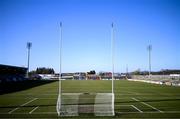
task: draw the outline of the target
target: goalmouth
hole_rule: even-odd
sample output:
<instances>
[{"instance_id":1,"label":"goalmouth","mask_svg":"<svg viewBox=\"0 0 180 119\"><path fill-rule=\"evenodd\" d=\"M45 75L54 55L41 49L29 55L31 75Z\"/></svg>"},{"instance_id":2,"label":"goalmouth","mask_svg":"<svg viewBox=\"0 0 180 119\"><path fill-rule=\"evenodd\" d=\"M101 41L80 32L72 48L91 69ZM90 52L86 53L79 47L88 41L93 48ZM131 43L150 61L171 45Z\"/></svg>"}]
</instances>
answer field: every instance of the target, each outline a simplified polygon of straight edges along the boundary
<instances>
[{"instance_id":1,"label":"goalmouth","mask_svg":"<svg viewBox=\"0 0 180 119\"><path fill-rule=\"evenodd\" d=\"M73 90L70 88L73 88L72 85L71 86L70 83L65 83L68 81L62 79L61 74L61 64L62 44L62 23L60 23L60 64L59 83L59 91L56 108L59 117L60 116L80 116L85 114L85 115L89 114L95 116L113 116L115 115L114 108L114 102L115 98L114 91L114 48L114 33L113 24L112 22L111 33L111 39L112 59L112 75L111 84L108 80L109 84L108 84L110 88L107 92L103 91L97 91L77 90L82 85L78 85L74 87L78 88ZM69 86L67 86L68 84L70 85ZM86 83L88 83L87 80Z\"/></svg>"},{"instance_id":2,"label":"goalmouth","mask_svg":"<svg viewBox=\"0 0 180 119\"><path fill-rule=\"evenodd\" d=\"M58 104L57 107L58 115L61 116L78 116L86 114L90 114L93 116L114 116L114 94L110 93L74 93L62 93L61 102L61 104Z\"/></svg>"}]
</instances>

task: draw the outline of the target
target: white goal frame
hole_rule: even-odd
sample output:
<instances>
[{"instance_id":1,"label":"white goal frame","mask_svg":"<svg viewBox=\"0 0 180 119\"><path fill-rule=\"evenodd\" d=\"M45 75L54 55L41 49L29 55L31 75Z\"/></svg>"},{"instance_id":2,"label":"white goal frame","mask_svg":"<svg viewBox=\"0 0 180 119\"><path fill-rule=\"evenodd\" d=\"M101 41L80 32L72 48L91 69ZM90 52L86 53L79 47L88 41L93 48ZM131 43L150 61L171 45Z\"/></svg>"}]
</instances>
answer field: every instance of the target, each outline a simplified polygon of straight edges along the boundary
<instances>
[{"instance_id":1,"label":"white goal frame","mask_svg":"<svg viewBox=\"0 0 180 119\"><path fill-rule=\"evenodd\" d=\"M94 110L94 115L97 116L115 116L114 107L115 96L114 91L114 26L112 22L111 29L111 46L112 64L112 92L110 93L97 93L96 96L97 100L95 99ZM77 105L69 106L64 106L62 103L62 95L71 95L71 94L67 94L61 92L62 84L61 84L62 79L61 74L62 74L61 70L62 54L62 22L60 22L60 61L59 82L59 89L57 103L56 108L58 116L79 116L79 115L77 111L78 102ZM107 99L105 100L110 99L110 101L104 101L106 102L100 105L98 101L99 100L98 97L101 97ZM83 95L83 93L76 93L72 94L74 96L73 98L76 99L78 98L78 95ZM89 95L91 95L90 93ZM110 108L109 106L110 104ZM88 109L88 106L87 107Z\"/></svg>"}]
</instances>

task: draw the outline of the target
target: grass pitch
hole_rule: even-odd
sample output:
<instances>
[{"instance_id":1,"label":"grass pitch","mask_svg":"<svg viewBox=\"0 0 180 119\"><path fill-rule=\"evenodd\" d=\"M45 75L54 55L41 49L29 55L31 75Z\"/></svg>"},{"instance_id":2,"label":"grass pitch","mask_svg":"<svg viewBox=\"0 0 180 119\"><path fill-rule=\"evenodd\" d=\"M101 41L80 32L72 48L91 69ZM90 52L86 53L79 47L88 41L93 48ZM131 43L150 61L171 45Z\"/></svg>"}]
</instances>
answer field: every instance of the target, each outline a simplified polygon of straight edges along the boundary
<instances>
[{"instance_id":1,"label":"grass pitch","mask_svg":"<svg viewBox=\"0 0 180 119\"><path fill-rule=\"evenodd\" d=\"M133 82L125 80L121 80L119 81L115 81L115 109L116 117L94 117L90 115L84 115L76 117L63 117L66 118L83 118L87 117L92 118L133 118L180 118L180 87L176 87L161 85L150 84L141 82ZM20 88L21 90L10 91L0 95L0 118L57 118L56 107L57 98L58 94L58 81L46 82L47 81L38 81L38 83L42 82L42 85L37 85L31 86L32 84L36 84L37 81L25 81L25 82L16 85L14 88L25 87L29 88ZM92 81L94 80L86 81L77 81L63 81L62 91L74 93L82 92L106 93L111 92L111 81Z\"/></svg>"}]
</instances>

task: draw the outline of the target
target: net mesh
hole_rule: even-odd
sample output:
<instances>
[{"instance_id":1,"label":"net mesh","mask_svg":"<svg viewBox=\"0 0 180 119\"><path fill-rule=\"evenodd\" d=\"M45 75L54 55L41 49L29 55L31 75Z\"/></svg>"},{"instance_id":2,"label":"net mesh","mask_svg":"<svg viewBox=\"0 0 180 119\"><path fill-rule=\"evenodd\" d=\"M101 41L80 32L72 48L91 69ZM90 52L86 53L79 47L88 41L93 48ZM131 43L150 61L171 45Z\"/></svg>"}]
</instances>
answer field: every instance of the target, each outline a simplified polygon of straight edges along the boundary
<instances>
[{"instance_id":1,"label":"net mesh","mask_svg":"<svg viewBox=\"0 0 180 119\"><path fill-rule=\"evenodd\" d=\"M112 103L114 95L111 93L91 93L93 94L85 93L62 93L61 104L60 110L60 116L78 116L84 114L91 114L95 116L113 116L114 114L113 106Z\"/></svg>"}]
</instances>

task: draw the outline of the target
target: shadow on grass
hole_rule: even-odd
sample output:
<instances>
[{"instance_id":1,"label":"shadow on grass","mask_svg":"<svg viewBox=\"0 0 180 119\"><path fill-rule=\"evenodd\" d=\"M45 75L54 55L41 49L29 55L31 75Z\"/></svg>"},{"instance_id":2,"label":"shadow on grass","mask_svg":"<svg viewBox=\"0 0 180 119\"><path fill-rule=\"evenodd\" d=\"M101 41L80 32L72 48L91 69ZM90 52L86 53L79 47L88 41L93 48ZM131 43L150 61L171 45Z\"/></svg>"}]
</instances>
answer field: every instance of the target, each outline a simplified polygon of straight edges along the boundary
<instances>
[{"instance_id":1,"label":"shadow on grass","mask_svg":"<svg viewBox=\"0 0 180 119\"><path fill-rule=\"evenodd\" d=\"M12 82L0 83L0 95L10 93L19 91L28 89L38 86L50 83L55 82L54 80L24 80L26 81Z\"/></svg>"}]
</instances>

